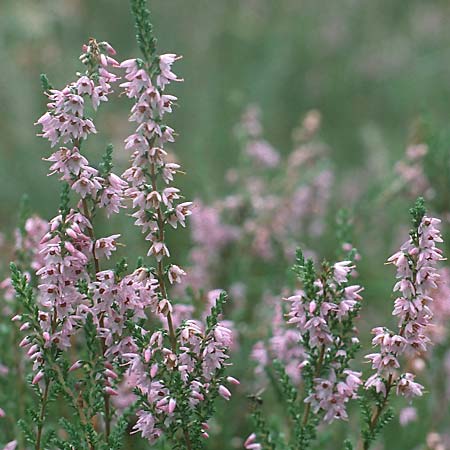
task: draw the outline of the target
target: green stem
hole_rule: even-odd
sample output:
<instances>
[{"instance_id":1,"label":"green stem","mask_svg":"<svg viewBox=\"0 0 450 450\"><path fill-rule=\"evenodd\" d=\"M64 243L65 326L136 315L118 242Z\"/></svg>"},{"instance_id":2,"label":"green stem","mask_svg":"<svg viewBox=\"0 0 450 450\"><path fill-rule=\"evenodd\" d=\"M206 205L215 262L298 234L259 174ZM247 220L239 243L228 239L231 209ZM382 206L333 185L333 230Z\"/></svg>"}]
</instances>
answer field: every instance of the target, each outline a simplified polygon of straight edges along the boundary
<instances>
[{"instance_id":1,"label":"green stem","mask_svg":"<svg viewBox=\"0 0 450 450\"><path fill-rule=\"evenodd\" d=\"M39 422L37 428L37 434L36 439L35 450L40 450L41 448L41 442L43 427L48 399L48 395L49 391L50 382L51 381L46 378L45 383L44 392L42 397L41 406L39 417Z\"/></svg>"}]
</instances>

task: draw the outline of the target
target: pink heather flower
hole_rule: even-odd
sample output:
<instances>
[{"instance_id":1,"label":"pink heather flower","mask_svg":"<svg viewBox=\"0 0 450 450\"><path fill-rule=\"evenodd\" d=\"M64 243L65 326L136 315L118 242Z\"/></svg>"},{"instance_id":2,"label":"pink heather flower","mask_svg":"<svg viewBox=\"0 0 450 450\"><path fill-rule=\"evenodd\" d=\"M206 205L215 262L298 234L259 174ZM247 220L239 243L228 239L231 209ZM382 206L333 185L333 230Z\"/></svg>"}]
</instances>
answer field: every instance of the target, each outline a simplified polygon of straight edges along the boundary
<instances>
[{"instance_id":1,"label":"pink heather flower","mask_svg":"<svg viewBox=\"0 0 450 450\"><path fill-rule=\"evenodd\" d=\"M44 376L44 372L43 371L39 371L34 377L32 381L32 384L37 384L42 380Z\"/></svg>"},{"instance_id":2,"label":"pink heather flower","mask_svg":"<svg viewBox=\"0 0 450 450\"><path fill-rule=\"evenodd\" d=\"M412 235L402 246L400 251L391 256L388 261L396 266L398 282L394 285L394 292L399 292L400 296L395 300L393 315L398 317L398 334L382 327L376 327L371 331L375 336L372 341L373 345L379 347L380 352L365 356L372 362L372 368L377 372L365 382L366 390L374 386L376 390L386 396L387 388L383 377L390 374L388 383L395 382L397 395L402 395L408 398L423 395L423 386L418 383L414 382L414 375L406 372L395 377L400 365L398 359L402 354L415 355L426 352L430 339L425 334L425 329L430 325L433 313L431 309L432 295L437 286L440 276L435 265L442 259L442 252L435 244L443 242L437 227L440 221L424 216L418 228L416 238Z\"/></svg>"},{"instance_id":3,"label":"pink heather flower","mask_svg":"<svg viewBox=\"0 0 450 450\"><path fill-rule=\"evenodd\" d=\"M176 400L172 398L169 400L168 407L168 414L171 415L174 413L176 406Z\"/></svg>"},{"instance_id":4,"label":"pink heather flower","mask_svg":"<svg viewBox=\"0 0 450 450\"><path fill-rule=\"evenodd\" d=\"M118 392L114 389L108 386L104 388L104 392L108 395L113 396L117 396L118 394Z\"/></svg>"},{"instance_id":5,"label":"pink heather flower","mask_svg":"<svg viewBox=\"0 0 450 450\"><path fill-rule=\"evenodd\" d=\"M219 387L219 393L225 400L229 400L231 397L231 393L225 386L221 385Z\"/></svg>"},{"instance_id":6,"label":"pink heather flower","mask_svg":"<svg viewBox=\"0 0 450 450\"><path fill-rule=\"evenodd\" d=\"M71 367L70 365L69 372L71 372L77 370L83 366L83 362L79 360L78 362L77 360L74 364L73 363Z\"/></svg>"},{"instance_id":7,"label":"pink heather flower","mask_svg":"<svg viewBox=\"0 0 450 450\"><path fill-rule=\"evenodd\" d=\"M360 372L355 372L347 369L342 372L346 377L344 381L337 382L335 371L331 370L328 379L318 378L314 380L314 391L304 401L311 404L313 411L317 412L321 409L325 411L324 422L329 423L336 419L347 419L347 414L345 405L350 399L357 398L357 392L362 382Z\"/></svg>"},{"instance_id":8,"label":"pink heather flower","mask_svg":"<svg viewBox=\"0 0 450 450\"><path fill-rule=\"evenodd\" d=\"M337 282L339 283L343 283L347 282L347 279L349 275L354 268L351 261L344 261L336 263L333 267L334 269L334 276Z\"/></svg>"},{"instance_id":9,"label":"pink heather flower","mask_svg":"<svg viewBox=\"0 0 450 450\"><path fill-rule=\"evenodd\" d=\"M89 171L85 169L80 175L80 177L72 184L72 189L80 195L82 199L89 195L96 199L98 191L102 188L101 179L93 174L98 172Z\"/></svg>"},{"instance_id":10,"label":"pink heather flower","mask_svg":"<svg viewBox=\"0 0 450 450\"><path fill-rule=\"evenodd\" d=\"M153 256L158 260L156 261L160 261L165 257L171 256L170 255L169 251L167 247L163 242L154 241L148 252L148 254Z\"/></svg>"},{"instance_id":11,"label":"pink heather flower","mask_svg":"<svg viewBox=\"0 0 450 450\"><path fill-rule=\"evenodd\" d=\"M141 410L136 413L138 418L137 422L133 428L134 432L140 432L143 438L147 439L151 445L158 440L162 433L160 429L156 428L156 424L153 415L142 410Z\"/></svg>"},{"instance_id":12,"label":"pink heather flower","mask_svg":"<svg viewBox=\"0 0 450 450\"><path fill-rule=\"evenodd\" d=\"M99 258L105 257L109 259L113 251L115 251L117 243L116 241L120 236L120 234L116 234L105 238L100 238L95 241L95 255Z\"/></svg>"},{"instance_id":13,"label":"pink heather flower","mask_svg":"<svg viewBox=\"0 0 450 450\"><path fill-rule=\"evenodd\" d=\"M178 78L171 70L171 65L177 60L182 58L174 54L166 54L159 57L159 63L160 73L157 78L157 83L159 87L163 90L166 85L173 81L181 81L183 80Z\"/></svg>"},{"instance_id":14,"label":"pink heather flower","mask_svg":"<svg viewBox=\"0 0 450 450\"><path fill-rule=\"evenodd\" d=\"M262 450L262 445L256 442L257 438L255 433L251 433L245 441L244 444L244 448L247 450Z\"/></svg>"},{"instance_id":15,"label":"pink heather flower","mask_svg":"<svg viewBox=\"0 0 450 450\"><path fill-rule=\"evenodd\" d=\"M414 398L412 397L422 396L424 387L420 384L413 381L415 377L412 373L404 373L397 382L397 395L401 395L409 399Z\"/></svg>"},{"instance_id":16,"label":"pink heather flower","mask_svg":"<svg viewBox=\"0 0 450 450\"><path fill-rule=\"evenodd\" d=\"M182 279L182 278L186 276L186 272L178 266L176 265L171 265L169 268L168 273L168 277L171 284L177 283L181 283Z\"/></svg>"},{"instance_id":17,"label":"pink heather flower","mask_svg":"<svg viewBox=\"0 0 450 450\"><path fill-rule=\"evenodd\" d=\"M16 440L13 440L6 444L6 446L2 449L5 450L16 450L18 443Z\"/></svg>"}]
</instances>

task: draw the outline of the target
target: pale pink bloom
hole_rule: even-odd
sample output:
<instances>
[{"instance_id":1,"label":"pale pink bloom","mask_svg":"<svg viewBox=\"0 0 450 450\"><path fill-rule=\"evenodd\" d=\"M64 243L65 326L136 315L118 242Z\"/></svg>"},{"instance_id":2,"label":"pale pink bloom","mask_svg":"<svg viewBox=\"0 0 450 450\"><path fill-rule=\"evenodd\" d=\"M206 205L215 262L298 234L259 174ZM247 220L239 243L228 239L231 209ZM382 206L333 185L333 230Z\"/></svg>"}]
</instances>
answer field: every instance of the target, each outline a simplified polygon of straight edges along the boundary
<instances>
[{"instance_id":1,"label":"pale pink bloom","mask_svg":"<svg viewBox=\"0 0 450 450\"><path fill-rule=\"evenodd\" d=\"M365 384L365 388L368 389L372 387L374 387L377 393L382 393L385 397L386 393L386 387L385 382L381 379L377 373L374 374L368 378Z\"/></svg>"},{"instance_id":2,"label":"pale pink bloom","mask_svg":"<svg viewBox=\"0 0 450 450\"><path fill-rule=\"evenodd\" d=\"M413 422L417 421L417 412L416 408L412 407L408 407L401 409L401 410L399 414L399 419L401 426L405 426Z\"/></svg>"},{"instance_id":3,"label":"pale pink bloom","mask_svg":"<svg viewBox=\"0 0 450 450\"><path fill-rule=\"evenodd\" d=\"M18 444L16 440L13 440L6 444L6 446L2 449L5 450L16 450Z\"/></svg>"},{"instance_id":4,"label":"pale pink bloom","mask_svg":"<svg viewBox=\"0 0 450 450\"><path fill-rule=\"evenodd\" d=\"M401 367L397 359L394 355L390 354L372 353L374 354L369 354L364 357L372 361L372 368L378 371L382 371L385 370L389 373L393 373L394 369Z\"/></svg>"},{"instance_id":5,"label":"pale pink bloom","mask_svg":"<svg viewBox=\"0 0 450 450\"><path fill-rule=\"evenodd\" d=\"M108 260L114 250L115 252L117 243L116 241L120 236L120 234L116 234L105 238L100 238L95 241L95 253L98 258L106 257Z\"/></svg>"},{"instance_id":6,"label":"pale pink bloom","mask_svg":"<svg viewBox=\"0 0 450 450\"><path fill-rule=\"evenodd\" d=\"M333 268L334 270L334 277L338 283L343 284L341 283L345 283L348 281L348 277L351 272L354 268L351 261L342 261L334 264Z\"/></svg>"},{"instance_id":7,"label":"pale pink bloom","mask_svg":"<svg viewBox=\"0 0 450 450\"><path fill-rule=\"evenodd\" d=\"M164 243L153 240L153 236L151 239L153 242L148 252L148 255L152 255L158 260L156 261L160 261L165 257L169 257L170 255L169 251L167 247Z\"/></svg>"},{"instance_id":8,"label":"pale pink bloom","mask_svg":"<svg viewBox=\"0 0 450 450\"><path fill-rule=\"evenodd\" d=\"M229 400L231 397L231 393L225 386L221 385L219 387L219 393L225 400Z\"/></svg>"},{"instance_id":9,"label":"pale pink bloom","mask_svg":"<svg viewBox=\"0 0 450 450\"><path fill-rule=\"evenodd\" d=\"M32 381L32 384L37 384L42 380L44 376L44 372L41 370L35 375Z\"/></svg>"},{"instance_id":10,"label":"pale pink bloom","mask_svg":"<svg viewBox=\"0 0 450 450\"><path fill-rule=\"evenodd\" d=\"M141 410L136 413L138 419L136 423L133 428L133 433L140 432L142 437L148 440L151 445L158 440L162 433L160 429L156 428L155 420L152 414L145 411Z\"/></svg>"},{"instance_id":11,"label":"pale pink bloom","mask_svg":"<svg viewBox=\"0 0 450 450\"><path fill-rule=\"evenodd\" d=\"M262 448L261 444L257 443L257 438L255 433L251 433L247 438L244 443L244 448L247 450L262 450Z\"/></svg>"},{"instance_id":12,"label":"pale pink bloom","mask_svg":"<svg viewBox=\"0 0 450 450\"><path fill-rule=\"evenodd\" d=\"M162 89L168 84L172 81L181 81L183 80L178 78L171 70L171 65L177 60L182 58L174 54L165 54L159 56L160 62L159 60L160 73L157 78L157 82L158 86Z\"/></svg>"},{"instance_id":13,"label":"pale pink bloom","mask_svg":"<svg viewBox=\"0 0 450 450\"><path fill-rule=\"evenodd\" d=\"M167 207L172 207L173 201L179 199L180 197L179 193L180 191L179 189L172 187L168 187L163 190L162 195L162 200Z\"/></svg>"},{"instance_id":14,"label":"pale pink bloom","mask_svg":"<svg viewBox=\"0 0 450 450\"><path fill-rule=\"evenodd\" d=\"M410 399L414 397L421 396L423 395L423 391L424 387L420 384L413 381L415 377L412 373L404 373L397 382L397 395L402 395L407 398Z\"/></svg>"},{"instance_id":15,"label":"pale pink bloom","mask_svg":"<svg viewBox=\"0 0 450 450\"><path fill-rule=\"evenodd\" d=\"M182 282L182 278L186 276L186 272L176 265L171 265L169 268L168 273L168 277L171 284L178 283Z\"/></svg>"}]
</instances>

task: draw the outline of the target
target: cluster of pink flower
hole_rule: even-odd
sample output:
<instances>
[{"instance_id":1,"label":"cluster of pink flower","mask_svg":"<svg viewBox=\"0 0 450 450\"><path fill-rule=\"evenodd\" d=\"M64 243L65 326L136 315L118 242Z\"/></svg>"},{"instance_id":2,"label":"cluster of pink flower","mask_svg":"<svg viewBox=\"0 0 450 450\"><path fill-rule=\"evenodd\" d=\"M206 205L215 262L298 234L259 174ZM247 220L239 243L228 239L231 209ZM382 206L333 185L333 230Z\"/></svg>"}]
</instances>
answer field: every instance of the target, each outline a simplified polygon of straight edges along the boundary
<instances>
[{"instance_id":1,"label":"cluster of pink flower","mask_svg":"<svg viewBox=\"0 0 450 450\"><path fill-rule=\"evenodd\" d=\"M361 373L350 370L347 365L353 356L349 350L359 342L356 336L349 336L347 330L359 308L362 288L358 285L348 285L348 279L355 266L349 261L337 262L332 268L325 268L324 275L317 278L314 284L316 290L312 295L300 290L286 299L290 304L287 325L296 325L294 330L281 321L281 308L276 308L277 313L273 325L273 335L267 348L263 342L258 342L253 349L252 356L258 363L257 372L261 373L273 357L279 360L294 384L302 383L302 374L304 370L312 371L313 385L304 401L312 407L314 413L324 412L324 422L347 418L346 403L351 399L356 397L361 382Z\"/></svg>"},{"instance_id":2,"label":"cluster of pink flower","mask_svg":"<svg viewBox=\"0 0 450 450\"><path fill-rule=\"evenodd\" d=\"M166 85L173 81L180 81L172 71L172 65L179 57L173 54L158 56L156 70L141 60L133 59L125 61L120 65L126 69L126 82L122 84L128 97L135 100L129 120L138 124L136 131L126 139L125 149L132 151L131 167L122 175L131 184L124 194L132 200L136 211L133 215L136 225L140 227L151 244L148 254L156 259L157 312L162 315L162 322L167 324L169 346L165 347L165 333L158 331L146 337L146 344L122 355L129 361L129 375L136 380L135 385L143 400L135 430L152 443L164 432L168 433L187 408L201 408L201 403L206 401L215 390L227 400L232 395L223 383L225 379L221 373L227 359L227 352L232 344L232 331L217 321L213 326L205 327L201 322L190 320L183 321L175 331L179 315L183 316L190 309L173 307L168 297L166 281L172 284L180 283L186 275L184 270L173 264L164 269L164 259L170 256L166 241L166 225L176 228L178 224L184 227L186 218L191 214L191 202L180 202L182 195L179 189L170 185L176 173L180 171L180 165L169 161L164 147L165 143L174 141L174 130L162 122L164 115L172 110L176 97L164 93ZM174 390L173 373L178 373L182 381L181 391ZM187 423L183 423L183 430L188 446L190 430ZM208 425L204 422L202 432L206 438ZM236 383L236 379L228 378L228 383ZM149 74L157 72L155 81Z\"/></svg>"},{"instance_id":3,"label":"cluster of pink flower","mask_svg":"<svg viewBox=\"0 0 450 450\"><path fill-rule=\"evenodd\" d=\"M174 130L162 123L164 114L171 111L175 97L164 93L165 86L174 80L179 81L170 66L179 58L172 54L163 55L148 63L138 59L128 60L120 64L111 57L116 53L107 42L98 43L91 39L80 59L87 65L87 73L61 91L53 89L49 91L48 111L37 121L43 128L43 135L53 146L60 142L70 146L60 148L46 160L51 161L50 174L55 174L80 196L77 208L70 208L67 194L59 214L48 225L38 227L43 232L30 242L34 252L32 267L39 279L36 323L26 315L16 314L13 321L24 321L20 329L29 333L20 343L33 363L33 383L41 385L45 378L45 393L50 381L46 375L48 369L55 370L57 363L46 352L56 348L65 351L77 342L77 336L92 322L101 348L98 360L86 363L82 358L72 363L68 374L95 365L95 379L103 384L105 431L108 439L112 416L109 397L117 398L116 404L122 409L136 402L139 409L135 429L152 443L163 433L175 435L176 426L182 422L186 445L190 445L190 434L199 432L207 437L207 421L211 413L210 403L217 394L228 400L231 394L226 385L239 383L233 377L225 377L224 372L233 338L230 324L220 321L221 306L225 300L223 293L216 291L209 294L203 317L207 322L191 320L192 308L187 305L173 305L169 299L167 285L179 284L186 275L185 271L175 264L164 267L164 258L170 257L165 238L167 226L185 226L186 219L191 213L191 202L182 202L180 190L170 185L181 166L168 161L164 143L174 141ZM123 179L111 172L111 153L100 170L94 169L80 151L82 140L96 131L93 122L86 115L85 100L89 98L94 109L112 93L111 83L119 79L107 70L109 66L125 68L125 82L121 84L128 97L135 100L129 120L138 123L136 132L125 140L125 149L132 151L131 167L124 172ZM101 259L109 259L117 247L118 234L96 239L92 219L97 207L105 207L107 215L118 212L124 198L129 198L137 210L133 215L136 225L142 228L151 244L148 254L156 259L157 268L140 267L127 276L118 270L100 270ZM168 330L151 332L142 327L142 319L149 319L148 312ZM189 430L199 418L205 418L200 429ZM126 386L130 387L139 395L131 395ZM196 409L196 415L189 414L188 409ZM195 421L186 423L190 416Z\"/></svg>"},{"instance_id":4,"label":"cluster of pink flower","mask_svg":"<svg viewBox=\"0 0 450 450\"><path fill-rule=\"evenodd\" d=\"M100 176L98 170L90 166L87 158L80 153L81 142L90 134L97 132L93 123L86 115L87 104L86 99L90 100L92 106L96 111L101 101L108 101L108 97L112 92L111 84L118 80L117 76L108 71L109 67L117 68L120 64L110 55L115 55L115 50L106 42L98 43L93 39L83 47L84 52L80 58L88 67L87 72L76 81L69 84L62 90L51 89L48 94L50 101L47 106L49 110L36 122L44 128L42 136L50 140L52 147L59 142L72 144L71 148L61 147L46 160L51 162L50 174L58 173L61 180L66 181L74 191L80 195L81 199L92 198L99 207L105 208L108 216L119 212L126 183L119 177L112 173L106 173L104 178Z\"/></svg>"},{"instance_id":5,"label":"cluster of pink flower","mask_svg":"<svg viewBox=\"0 0 450 450\"><path fill-rule=\"evenodd\" d=\"M79 77L77 81L69 84L61 91L53 89L48 94L51 101L47 105L49 110L36 122L44 128L42 136L50 140L52 147L58 143L71 144L71 148L61 147L46 160L51 161L50 174L57 173L80 197L78 208L63 212L50 221L50 229L41 241L44 264L37 272L40 280L39 290L41 345L34 343L27 337L22 342L22 346L31 346L27 353L34 361L35 371L43 363L41 347L48 348L53 344L62 350L72 346L71 337L82 329L87 315L92 314L100 336L104 338L119 327L111 327L118 312L112 308L113 297L95 295L99 284L105 284L107 279L114 279L113 273L100 272L100 258L109 258L116 249L116 241L121 235L95 239L91 218L96 207L105 207L108 216L119 211L126 182L109 171L101 178L98 170L90 166L86 157L80 153L81 141L96 130L94 124L86 115L86 99L90 100L95 110L102 101L107 101L112 90L111 84L119 78L106 69L120 66L112 57L116 52L107 42L98 43L92 39L83 48L83 53L80 58L87 66L86 74ZM136 305L142 297L134 292L127 297L126 292L115 290L115 295L125 303L131 297ZM80 290L79 284L84 279L93 295L94 305L90 302L90 296ZM44 374L40 369L33 380L38 383ZM90 266L94 266L94 273L90 274ZM136 292L143 292L141 284ZM109 293L105 285L102 292Z\"/></svg>"},{"instance_id":6,"label":"cluster of pink flower","mask_svg":"<svg viewBox=\"0 0 450 450\"><path fill-rule=\"evenodd\" d=\"M328 276L319 277L314 283L316 290L314 298L308 298L305 292L299 292L286 300L291 303L288 323L295 324L302 337L302 342L310 357L302 363L300 368L304 370L306 366L311 365L311 355L315 355L314 387L304 401L310 404L315 413L324 412L324 422L330 422L336 419L347 419L346 404L350 399L355 398L361 382L361 373L353 371L348 368L348 363L352 355L348 353L350 348L358 342L358 338L354 336L349 336L342 325L347 320L351 320L358 311L361 298L360 293L363 289L358 285L348 285L348 278L354 267L350 261L345 261L334 264ZM329 366L328 370L323 374L323 366Z\"/></svg>"},{"instance_id":7,"label":"cluster of pink flower","mask_svg":"<svg viewBox=\"0 0 450 450\"><path fill-rule=\"evenodd\" d=\"M88 44L83 46L83 54L79 57L88 68L86 75L81 76L77 81L68 85L62 90L51 89L48 94L50 101L47 106L49 110L36 122L43 127L43 137L49 140L53 147L59 142L65 143L82 139L86 139L89 134L97 132L92 120L85 116L85 96L89 97L95 110L97 109L101 101L108 101L108 95L112 92L111 83L116 81L117 77L106 69L110 67L119 67L118 62L111 57L117 52L106 42L97 43L93 38Z\"/></svg>"},{"instance_id":8,"label":"cluster of pink flower","mask_svg":"<svg viewBox=\"0 0 450 450\"><path fill-rule=\"evenodd\" d=\"M149 232L146 238L152 243L148 254L155 256L159 262L170 254L164 239L164 227L167 223L176 229L178 224L185 226L186 217L191 214L192 202L183 202L176 204L181 197L180 190L169 185L180 168L178 164L167 161L167 152L163 149L165 142L174 142L174 130L161 122L165 113L171 112L173 103L177 97L163 93L165 86L172 80L180 81L171 70L171 65L179 58L173 54L159 56L159 73L155 86L142 62L135 59L125 61L120 65L126 69L125 77L128 81L122 84L128 97L136 100L129 120L137 122L138 126L135 133L129 136L126 140L125 149L132 151L132 165L123 175L130 185L125 195L133 200L133 206L138 210L132 215L136 220L136 225L140 226L143 232ZM158 189L157 182L160 176L166 186ZM178 270L176 277L184 275L183 271Z\"/></svg>"},{"instance_id":9,"label":"cluster of pink flower","mask_svg":"<svg viewBox=\"0 0 450 450\"><path fill-rule=\"evenodd\" d=\"M299 369L300 365L306 360L307 354L304 347L299 343L301 339L301 335L299 331L290 327L286 327L286 322L283 316L283 309L277 297L270 301L269 309L274 309L273 319L271 324L272 330L272 335L267 344L263 341L258 341L253 347L251 355L253 360L257 363L255 373L259 378L263 376L266 368L274 358L283 363L286 372L294 384L297 385L301 382L301 373Z\"/></svg>"},{"instance_id":10,"label":"cluster of pink flower","mask_svg":"<svg viewBox=\"0 0 450 450\"><path fill-rule=\"evenodd\" d=\"M44 259L41 251L45 245L41 241L43 237L48 231L49 226L48 223L38 216L33 216L28 218L25 222L23 231L18 229L15 231L15 251L17 259L23 260L27 265L23 268L28 279L31 279L31 274L42 268L44 264ZM0 289L3 290L3 297L9 304L15 297L15 292L11 282L11 278L8 277L0 283ZM7 316L11 316L12 309L7 303L3 312Z\"/></svg>"},{"instance_id":11,"label":"cluster of pink flower","mask_svg":"<svg viewBox=\"0 0 450 450\"><path fill-rule=\"evenodd\" d=\"M202 323L194 320L187 320L179 329L179 348L176 353L164 346L164 336L160 330L151 335L143 354L133 353L122 354L124 358L129 360L129 373L135 377L135 386L145 400L143 404L145 408L138 411L138 420L134 428L135 432L139 432L152 443L173 426L173 422L177 420L176 411L177 405L182 409L198 409L201 403L206 401L212 390L217 389L219 394L227 400L232 396L229 389L223 384L219 375L220 369L225 365L228 358L227 352L232 343L230 330L218 324L211 328L205 329ZM173 370L178 373L182 381L182 391L176 391L170 388L168 381L173 375ZM202 423L202 433L204 437L208 437L207 431L208 427L207 423ZM226 382L237 385L238 381L231 377L227 377ZM187 428L187 423L182 425Z\"/></svg>"},{"instance_id":12,"label":"cluster of pink flower","mask_svg":"<svg viewBox=\"0 0 450 450\"><path fill-rule=\"evenodd\" d=\"M387 397L392 386L396 385L397 394L410 398L423 395L423 386L414 381L414 375L410 373L397 374L400 365L398 358L403 354L413 356L425 352L430 341L427 332L432 316L431 303L434 299L430 296L436 288L440 276L436 268L436 264L443 259L441 250L436 245L443 241L437 227L440 221L433 218L424 217L416 231L412 233L408 241L403 244L399 252L390 257L388 261L396 266L398 281L394 288L394 292L399 291L401 295L395 300L393 315L398 318L398 329L396 333L384 327L377 327L372 330L374 336L372 343L380 348L380 352L370 354L365 357L372 362L372 368L377 371L364 383L367 389L374 387L377 392Z\"/></svg>"}]
</instances>

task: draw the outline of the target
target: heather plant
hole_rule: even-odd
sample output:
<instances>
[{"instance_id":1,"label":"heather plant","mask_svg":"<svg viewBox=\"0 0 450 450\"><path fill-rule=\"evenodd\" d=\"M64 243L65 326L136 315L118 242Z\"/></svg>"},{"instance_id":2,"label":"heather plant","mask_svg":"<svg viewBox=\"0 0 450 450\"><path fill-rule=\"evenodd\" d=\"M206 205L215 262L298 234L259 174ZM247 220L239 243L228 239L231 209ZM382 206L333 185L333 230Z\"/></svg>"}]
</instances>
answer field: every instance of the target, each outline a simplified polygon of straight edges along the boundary
<instances>
[{"instance_id":1,"label":"heather plant","mask_svg":"<svg viewBox=\"0 0 450 450\"><path fill-rule=\"evenodd\" d=\"M192 203L182 201L180 190L170 185L181 167L167 160L164 143L174 141L174 131L164 122L164 114L171 111L176 97L164 92L170 82L179 80L170 67L179 58L173 54L158 55L149 14L144 0L132 0L131 6L136 25L137 40L144 58L116 62L114 49L107 43L89 39L80 58L86 69L60 91L52 87L46 76L41 77L48 98L47 111L36 123L42 127L42 136L58 149L48 157L51 175L57 174L63 185L58 215L48 223L30 217L19 227L16 262L11 264L11 279L4 282L6 289L11 284L16 294L16 300L5 313L19 328L22 340L14 343L25 352L25 361L19 361L15 376L21 378L26 376L35 393L35 399L27 401L27 412L21 406L16 416L23 435L8 444L9 448L75 448L80 449L121 448L124 435L129 425L151 445L158 441L166 442L173 448L203 448L216 397L231 398L229 386L239 381L225 375L232 333L221 321L222 308L226 300L225 292L217 293L204 320L184 319L177 322L177 306L170 300L169 285L180 282L185 273L179 266L167 262L170 255L166 240L167 227L184 226ZM97 131L92 116L101 104L110 100L121 69L126 81L119 85L134 103L129 120L137 125L136 131L125 140L125 150L131 152L131 165L121 177L112 172L112 146L108 146L97 168L88 161L87 137ZM127 207L128 200L136 210L133 216L149 242L149 263L140 257L131 273L124 258L112 265L107 263L119 246L120 233L101 238L96 234L95 217L104 210L108 217ZM124 399L120 397L124 385L133 392ZM59 407L55 416L50 411L55 401ZM1 415L12 414L7 409Z\"/></svg>"},{"instance_id":2,"label":"heather plant","mask_svg":"<svg viewBox=\"0 0 450 450\"><path fill-rule=\"evenodd\" d=\"M320 428L336 420L348 420L347 403L358 398L361 411L361 434L357 446L361 450L369 449L379 433L395 416L394 410L389 406L391 397L394 393L409 400L424 395L424 386L415 381L415 374L407 371L407 366L400 364L401 357L407 361L415 356L425 357L433 336L430 332L433 314L432 307L440 280L437 264L443 260L442 251L438 246L443 241L438 227L440 220L426 216L423 199L419 198L411 210L412 226L409 239L402 245L400 250L388 259L388 263L395 265L397 270L394 291L400 293L394 302L393 315L398 318L397 330L392 331L385 326L372 328L372 344L380 350L366 356L375 372L364 380L362 373L355 370L350 363L355 357L360 347L355 321L361 308L361 286L349 284L349 277L355 267L350 259L331 264L324 261L318 274L312 260L306 260L299 250L294 271L302 287L286 299L290 305L285 315L286 323L281 325L280 316L276 319L278 327L270 341L268 349L260 343L253 353L260 367L264 369L285 407L286 419L281 421L281 428L272 428L264 417L261 398L254 398L253 418L255 430L243 445L248 449L314 448L314 441ZM353 448L352 439L347 439L343 445L347 448ZM350 255L356 255L349 245ZM289 329L289 325L296 325L294 330Z\"/></svg>"}]
</instances>

